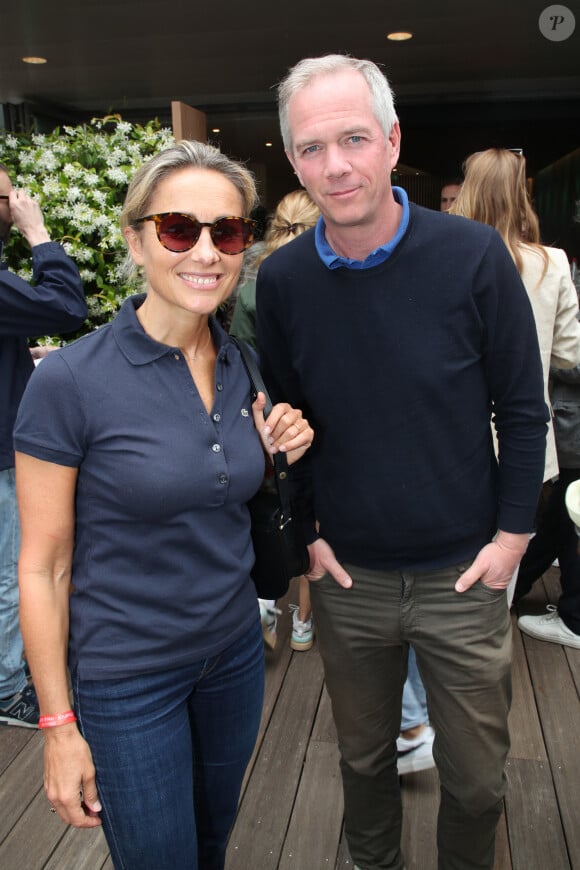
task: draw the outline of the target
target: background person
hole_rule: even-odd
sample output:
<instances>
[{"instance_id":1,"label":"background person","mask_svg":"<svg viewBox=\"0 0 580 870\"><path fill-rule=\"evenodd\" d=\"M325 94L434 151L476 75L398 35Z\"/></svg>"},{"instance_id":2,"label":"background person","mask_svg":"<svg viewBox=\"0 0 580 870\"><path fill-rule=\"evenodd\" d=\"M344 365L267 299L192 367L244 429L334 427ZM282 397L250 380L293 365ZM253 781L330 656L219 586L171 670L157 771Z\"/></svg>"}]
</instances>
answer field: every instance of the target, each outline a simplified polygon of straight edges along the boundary
<instances>
[{"instance_id":1,"label":"background person","mask_svg":"<svg viewBox=\"0 0 580 870\"><path fill-rule=\"evenodd\" d=\"M155 870L221 869L246 765L253 749L261 714L264 660L260 619L250 572L253 560L247 502L258 489L265 471L265 453L287 448L290 462L300 457L313 435L305 419L286 404L275 405L265 425L263 394L251 405L249 381L238 350L212 315L237 284L244 251L252 242L253 222L247 218L256 197L251 173L213 148L198 142L182 142L156 155L138 170L129 188L120 220L133 264L143 270L145 294L127 298L113 322L47 357L36 370L23 397L15 432L18 495L22 521L22 548L19 566L22 629L45 727L45 791L63 821L82 828L102 824L115 866ZM71 673L75 712L69 710L67 655Z\"/></svg>"},{"instance_id":2,"label":"background person","mask_svg":"<svg viewBox=\"0 0 580 870\"><path fill-rule=\"evenodd\" d=\"M13 428L20 399L34 366L27 338L54 333L65 333L79 328L88 313L78 270L59 244L50 240L39 206L25 191L13 189L7 168L0 163L0 724L37 728L39 710L35 690L27 681L23 656L23 646L18 619L18 591L17 562L20 543L20 530L17 510L14 474ZM32 285L9 270L3 259L3 249L13 224L31 246L33 281Z\"/></svg>"},{"instance_id":3,"label":"background person","mask_svg":"<svg viewBox=\"0 0 580 870\"><path fill-rule=\"evenodd\" d=\"M549 382L550 366L570 368L580 363L580 324L578 320L578 298L572 280L567 257L563 250L541 245L538 219L530 203L526 182L526 164L523 155L504 149L493 148L471 155L464 163L465 178L463 186L451 212L492 226L500 233L516 265L528 294L534 315L542 362L545 401L549 405ZM550 417L547 439L543 482L548 482L558 475L558 460L552 420Z\"/></svg>"},{"instance_id":4,"label":"background person","mask_svg":"<svg viewBox=\"0 0 580 870\"><path fill-rule=\"evenodd\" d=\"M255 262L256 273L261 263L271 253L315 225L320 213L318 209L305 190L295 190L285 195L278 204L266 231L263 248ZM231 334L249 343L252 347L256 348L256 277L245 282L240 288L235 306L230 329ZM291 605L292 613L292 628L290 646L297 651L306 651L312 647L314 634L308 581L303 576L299 580L299 605ZM274 601L259 599L260 609L265 642L271 648L275 647L278 610Z\"/></svg>"},{"instance_id":5,"label":"background person","mask_svg":"<svg viewBox=\"0 0 580 870\"><path fill-rule=\"evenodd\" d=\"M461 189L462 182L462 178L455 178L444 182L441 189L440 200L440 211L445 212L449 211L449 210L455 201Z\"/></svg>"},{"instance_id":6,"label":"background person","mask_svg":"<svg viewBox=\"0 0 580 870\"><path fill-rule=\"evenodd\" d=\"M570 486L580 479L580 365L572 369L551 369L550 392L559 469L558 479L547 484L546 500L541 503L536 531L520 564L514 596L514 604L519 602L531 589L534 583L557 559L560 573L561 595L556 606L550 604L546 615L521 615L518 620L520 630L538 639L580 649L580 556L578 552L578 540L574 526L566 507L566 492Z\"/></svg>"},{"instance_id":7,"label":"background person","mask_svg":"<svg viewBox=\"0 0 580 870\"><path fill-rule=\"evenodd\" d=\"M400 155L400 131L388 82L375 63L339 55L299 61L279 87L280 121L285 150L298 177L322 212L317 227L274 253L261 265L257 285L257 335L266 381L275 396L304 405L318 432L313 448L296 471L309 536L311 595L319 645L339 739L345 802L345 831L354 864L362 870L404 867L400 846L401 812L396 750L408 645L412 643L427 692L441 792L438 826L439 870L493 867L495 831L506 786L504 767L509 746L508 715L511 693L511 624L504 591L527 545L542 479L547 415L537 337L531 307L515 266L500 237L492 228L410 204L403 189L390 187L391 172ZM501 445L499 469L489 428L493 400Z\"/></svg>"}]
</instances>

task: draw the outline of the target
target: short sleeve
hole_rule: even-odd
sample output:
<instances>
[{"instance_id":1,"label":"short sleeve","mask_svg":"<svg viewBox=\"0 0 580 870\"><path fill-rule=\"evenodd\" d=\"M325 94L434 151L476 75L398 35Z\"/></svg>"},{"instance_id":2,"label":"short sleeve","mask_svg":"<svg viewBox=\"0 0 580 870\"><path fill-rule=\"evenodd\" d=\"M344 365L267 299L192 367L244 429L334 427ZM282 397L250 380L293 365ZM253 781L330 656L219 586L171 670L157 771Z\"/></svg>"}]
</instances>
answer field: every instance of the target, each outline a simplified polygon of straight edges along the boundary
<instances>
[{"instance_id":1,"label":"short sleeve","mask_svg":"<svg viewBox=\"0 0 580 870\"><path fill-rule=\"evenodd\" d=\"M84 433L86 429L85 398L81 396L78 386L72 372L58 350L47 356L36 368L29 381L20 404L14 431L14 449L39 459L70 467L80 467L86 448Z\"/></svg>"}]
</instances>

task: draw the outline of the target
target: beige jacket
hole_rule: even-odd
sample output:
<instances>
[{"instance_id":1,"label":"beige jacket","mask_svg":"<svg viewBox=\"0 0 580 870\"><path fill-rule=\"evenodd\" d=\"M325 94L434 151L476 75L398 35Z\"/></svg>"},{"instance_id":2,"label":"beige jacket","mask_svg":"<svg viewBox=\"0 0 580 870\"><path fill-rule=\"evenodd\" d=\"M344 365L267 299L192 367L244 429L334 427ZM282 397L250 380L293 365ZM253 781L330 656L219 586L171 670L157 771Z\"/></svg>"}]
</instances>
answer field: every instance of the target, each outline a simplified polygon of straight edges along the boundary
<instances>
[{"instance_id":1,"label":"beige jacket","mask_svg":"<svg viewBox=\"0 0 580 870\"><path fill-rule=\"evenodd\" d=\"M548 383L550 365L560 368L572 368L580 363L580 323L578 319L578 296L571 278L570 267L565 253L562 249L544 247L550 261L546 273L542 279L543 259L533 248L524 246L522 250L524 265L521 276L533 308L542 361L546 402L549 406ZM544 481L551 479L558 474L556 447L552 425L550 420L547 442Z\"/></svg>"}]
</instances>

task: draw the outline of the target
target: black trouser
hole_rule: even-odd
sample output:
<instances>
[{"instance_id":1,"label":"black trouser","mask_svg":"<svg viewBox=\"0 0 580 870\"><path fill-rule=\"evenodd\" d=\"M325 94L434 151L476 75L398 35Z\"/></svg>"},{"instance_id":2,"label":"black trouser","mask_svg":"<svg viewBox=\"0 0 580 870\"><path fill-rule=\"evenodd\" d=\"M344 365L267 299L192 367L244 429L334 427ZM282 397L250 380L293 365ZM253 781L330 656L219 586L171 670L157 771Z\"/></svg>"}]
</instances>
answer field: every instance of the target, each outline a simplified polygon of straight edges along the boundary
<instances>
[{"instance_id":1,"label":"black trouser","mask_svg":"<svg viewBox=\"0 0 580 870\"><path fill-rule=\"evenodd\" d=\"M539 514L536 533L530 542L520 565L514 597L514 604L530 591L534 583L552 564L554 559L558 559L560 568L562 593L558 603L558 613L568 628L576 634L580 634L580 557L578 553L579 540L565 507L565 495L568 485L574 481L580 479L580 468L560 469L560 475L557 481L551 485L551 492L543 509Z\"/></svg>"}]
</instances>

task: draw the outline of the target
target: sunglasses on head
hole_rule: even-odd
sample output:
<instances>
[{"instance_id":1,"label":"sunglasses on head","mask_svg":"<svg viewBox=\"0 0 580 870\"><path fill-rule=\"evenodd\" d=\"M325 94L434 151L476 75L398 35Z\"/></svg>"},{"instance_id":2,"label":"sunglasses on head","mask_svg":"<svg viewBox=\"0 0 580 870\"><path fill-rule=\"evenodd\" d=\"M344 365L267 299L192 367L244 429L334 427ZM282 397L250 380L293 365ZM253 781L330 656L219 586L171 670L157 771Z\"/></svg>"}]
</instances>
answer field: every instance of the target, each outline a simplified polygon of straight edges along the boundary
<instances>
[{"instance_id":1,"label":"sunglasses on head","mask_svg":"<svg viewBox=\"0 0 580 870\"><path fill-rule=\"evenodd\" d=\"M181 253L192 249L199 240L203 227L209 227L212 243L222 253L232 255L241 253L251 245L254 239L254 232L257 222L247 218L232 216L221 217L212 223L200 222L196 218L186 214L173 212L168 213L154 214L137 219L135 223L150 221L155 223L156 232L159 242L169 251Z\"/></svg>"}]
</instances>

